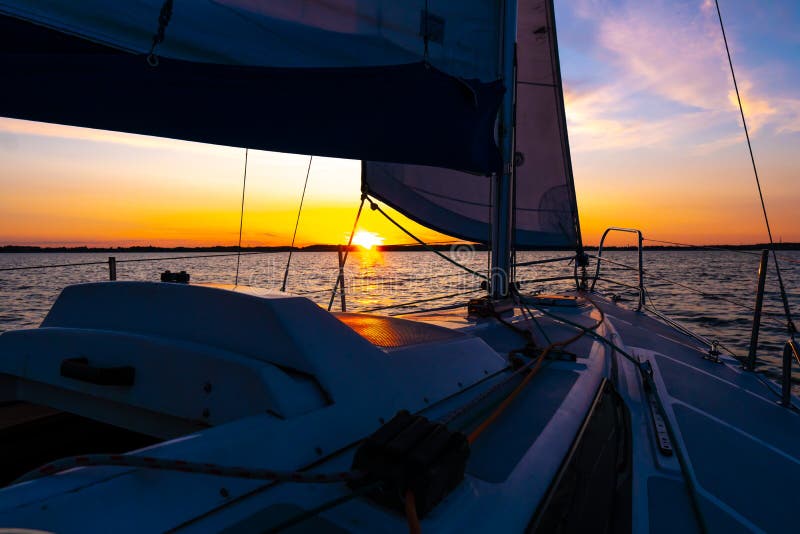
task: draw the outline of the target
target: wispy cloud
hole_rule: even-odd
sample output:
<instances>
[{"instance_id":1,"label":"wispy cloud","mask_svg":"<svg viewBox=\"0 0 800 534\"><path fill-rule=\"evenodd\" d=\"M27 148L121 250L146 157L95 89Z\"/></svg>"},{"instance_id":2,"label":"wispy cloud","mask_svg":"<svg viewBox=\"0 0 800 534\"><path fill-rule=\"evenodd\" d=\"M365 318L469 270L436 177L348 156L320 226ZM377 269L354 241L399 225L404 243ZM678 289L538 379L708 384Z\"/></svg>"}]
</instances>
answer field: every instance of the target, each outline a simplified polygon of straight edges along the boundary
<instances>
[{"instance_id":1,"label":"wispy cloud","mask_svg":"<svg viewBox=\"0 0 800 534\"><path fill-rule=\"evenodd\" d=\"M20 135L28 135L61 139L86 141L124 145L141 148L167 149L203 152L207 152L210 146L199 143L162 138L85 128L37 122L0 117L0 133Z\"/></svg>"},{"instance_id":2,"label":"wispy cloud","mask_svg":"<svg viewBox=\"0 0 800 534\"><path fill-rule=\"evenodd\" d=\"M591 48L584 52L611 70L602 74L595 83L582 83L567 87L567 101L571 135L584 150L635 147L692 139L691 145L706 151L726 146L740 137L733 130L740 120L713 2L702 0L681 2L625 0L618 2L603 0L582 0L572 5L573 15L595 21L596 29ZM775 93L762 77L756 76L756 69L738 63L739 86L750 131L754 134L764 130L780 133L800 132L800 99ZM742 52L742 44L729 35L733 46Z\"/></svg>"}]
</instances>

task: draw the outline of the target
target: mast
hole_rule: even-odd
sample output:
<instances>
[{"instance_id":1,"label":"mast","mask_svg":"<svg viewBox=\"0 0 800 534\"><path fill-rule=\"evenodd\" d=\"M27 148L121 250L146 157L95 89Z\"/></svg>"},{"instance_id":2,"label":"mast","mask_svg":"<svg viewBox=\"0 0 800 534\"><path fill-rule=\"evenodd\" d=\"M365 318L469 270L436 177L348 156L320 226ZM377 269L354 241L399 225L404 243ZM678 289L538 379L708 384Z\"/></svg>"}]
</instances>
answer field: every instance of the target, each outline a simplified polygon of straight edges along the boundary
<instances>
[{"instance_id":1,"label":"mast","mask_svg":"<svg viewBox=\"0 0 800 534\"><path fill-rule=\"evenodd\" d=\"M502 154L502 168L498 170L492 194L492 236L490 289L493 300L507 297L509 293L509 282L511 270L511 245L512 231L514 167L513 159L514 153L514 120L515 82L515 54L517 23L517 0L506 0L504 4L502 58L503 78L506 89L503 100L499 131Z\"/></svg>"}]
</instances>

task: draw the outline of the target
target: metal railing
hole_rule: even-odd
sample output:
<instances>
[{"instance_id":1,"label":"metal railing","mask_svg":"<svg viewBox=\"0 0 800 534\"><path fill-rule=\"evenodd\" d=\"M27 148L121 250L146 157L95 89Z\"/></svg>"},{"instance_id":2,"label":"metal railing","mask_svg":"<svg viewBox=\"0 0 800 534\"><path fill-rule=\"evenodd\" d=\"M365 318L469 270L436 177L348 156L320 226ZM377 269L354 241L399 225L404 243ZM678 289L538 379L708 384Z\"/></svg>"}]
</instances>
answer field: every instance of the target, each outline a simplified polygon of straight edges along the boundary
<instances>
[{"instance_id":1,"label":"metal railing","mask_svg":"<svg viewBox=\"0 0 800 534\"><path fill-rule=\"evenodd\" d=\"M618 227L609 227L603 232L599 245L597 254L595 257L597 261L595 274L593 278L590 290L594 292L595 284L599 278L602 260L602 254L605 240L608 234L613 231L636 234L638 238L638 296L637 311L639 311L644 307L645 303L644 275L643 262L643 239L642 232L637 229Z\"/></svg>"},{"instance_id":2,"label":"metal railing","mask_svg":"<svg viewBox=\"0 0 800 534\"><path fill-rule=\"evenodd\" d=\"M645 270L643 266L643 244L644 238L640 230L631 228L610 227L602 234L597 255L593 256L597 262L595 273L590 286L590 291L594 291L598 280L638 291L639 297L636 310L646 309L669 325L710 347L710 353L718 354L715 349L720 346L741 362L744 370L755 371L757 362L757 351L760 327L762 322L764 294L769 254L768 250L761 250L756 292L755 305L751 306L733 301L697 288L656 275L648 275L655 279L687 289L706 297L722 300L753 311L753 319L748 354L745 358L738 356L715 340L709 340L660 312L652 303L652 299L646 291L644 280ZM637 234L638 240L638 267L619 262L602 257L605 238L613 231ZM788 408L792 406L791 388L793 361L800 365L800 349L793 335L785 344L782 359L780 403ZM600 276L602 261L630 270L638 271L638 286ZM645 301L650 298L650 307ZM747 252L750 256L758 253Z\"/></svg>"}]
</instances>

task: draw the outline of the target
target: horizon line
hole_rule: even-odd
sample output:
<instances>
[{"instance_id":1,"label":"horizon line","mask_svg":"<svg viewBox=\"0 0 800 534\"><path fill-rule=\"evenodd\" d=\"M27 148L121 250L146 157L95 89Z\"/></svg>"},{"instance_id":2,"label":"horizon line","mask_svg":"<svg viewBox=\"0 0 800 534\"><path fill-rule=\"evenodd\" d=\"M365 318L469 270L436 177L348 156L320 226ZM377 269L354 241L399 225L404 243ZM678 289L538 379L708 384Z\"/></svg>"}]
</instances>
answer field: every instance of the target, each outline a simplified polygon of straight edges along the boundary
<instances>
[{"instance_id":1,"label":"horizon line","mask_svg":"<svg viewBox=\"0 0 800 534\"><path fill-rule=\"evenodd\" d=\"M159 252L186 251L209 252L213 251L228 252L268 251L283 252L293 251L303 252L335 251L340 248L347 249L347 244L329 244L319 243L303 246L277 245L260 245L250 246L224 245L192 246L184 245L170 246L148 245L114 246L64 245L45 246L37 245L18 245L12 244L0 245L0 253L39 252L45 253L50 252ZM372 249L365 249L359 245L349 245L349 251L370 250L386 251L413 250L430 248L445 250L455 247L471 247L482 252L489 248L487 244L468 242L443 243L439 242L424 245L413 243L378 244ZM752 243L748 244L674 244L644 245L642 249L680 250L703 249L771 249L770 243ZM515 249L521 251L570 251L575 249L569 246L542 246L540 247L524 247ZM800 250L800 242L779 242L773 244L776 249ZM637 245L608 245L603 248L609 250L620 249L636 249ZM588 249L598 249L598 244L582 245Z\"/></svg>"}]
</instances>

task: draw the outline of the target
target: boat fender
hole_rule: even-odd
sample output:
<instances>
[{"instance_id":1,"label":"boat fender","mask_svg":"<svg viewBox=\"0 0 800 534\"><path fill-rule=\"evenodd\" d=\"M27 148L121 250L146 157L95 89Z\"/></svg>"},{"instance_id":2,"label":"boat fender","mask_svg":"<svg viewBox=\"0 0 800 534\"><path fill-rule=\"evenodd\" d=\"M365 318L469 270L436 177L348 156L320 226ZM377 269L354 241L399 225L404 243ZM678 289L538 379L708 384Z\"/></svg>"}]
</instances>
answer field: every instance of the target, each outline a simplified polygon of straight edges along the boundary
<instances>
[{"instance_id":1,"label":"boat fender","mask_svg":"<svg viewBox=\"0 0 800 534\"><path fill-rule=\"evenodd\" d=\"M353 489L380 482L368 496L379 504L404 512L405 496L412 491L418 516L423 517L432 509L463 480L470 449L466 436L462 433L449 430L444 424L431 421L419 415L412 415L407 411L403 410L381 427L361 444L355 454L352 469L366 473L365 477L349 482Z\"/></svg>"}]
</instances>

